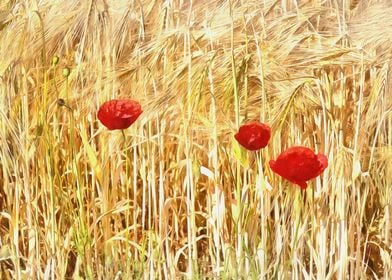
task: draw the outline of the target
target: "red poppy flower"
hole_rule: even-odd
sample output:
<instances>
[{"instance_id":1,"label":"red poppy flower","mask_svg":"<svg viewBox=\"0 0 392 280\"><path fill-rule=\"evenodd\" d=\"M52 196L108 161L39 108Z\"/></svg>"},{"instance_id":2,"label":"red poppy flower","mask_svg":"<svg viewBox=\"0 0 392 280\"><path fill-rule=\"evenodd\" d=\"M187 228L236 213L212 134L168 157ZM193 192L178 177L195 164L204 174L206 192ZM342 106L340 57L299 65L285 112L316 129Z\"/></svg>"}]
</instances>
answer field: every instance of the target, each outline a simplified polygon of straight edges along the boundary
<instances>
[{"instance_id":1,"label":"red poppy flower","mask_svg":"<svg viewBox=\"0 0 392 280\"><path fill-rule=\"evenodd\" d=\"M307 185L306 181L313 179L320 175L325 169L328 165L328 160L326 156L322 154L316 154L310 149L306 147L296 146L289 148L285 151L279 155L275 162L273 159L269 163L272 170L279 175L291 182L298 185L303 189L306 189Z\"/></svg>"},{"instance_id":2,"label":"red poppy flower","mask_svg":"<svg viewBox=\"0 0 392 280\"><path fill-rule=\"evenodd\" d=\"M235 134L235 138L242 146L248 150L255 151L265 147L268 143L271 135L271 131L270 127L266 124L258 122L251 122L241 126L237 134Z\"/></svg>"},{"instance_id":3,"label":"red poppy flower","mask_svg":"<svg viewBox=\"0 0 392 280\"><path fill-rule=\"evenodd\" d=\"M127 99L121 100L114 99L106 102L101 105L99 109L97 114L98 118L102 123L105 126L110 130L121 129L125 129L132 125L140 115L142 111L140 103L136 101Z\"/></svg>"}]
</instances>

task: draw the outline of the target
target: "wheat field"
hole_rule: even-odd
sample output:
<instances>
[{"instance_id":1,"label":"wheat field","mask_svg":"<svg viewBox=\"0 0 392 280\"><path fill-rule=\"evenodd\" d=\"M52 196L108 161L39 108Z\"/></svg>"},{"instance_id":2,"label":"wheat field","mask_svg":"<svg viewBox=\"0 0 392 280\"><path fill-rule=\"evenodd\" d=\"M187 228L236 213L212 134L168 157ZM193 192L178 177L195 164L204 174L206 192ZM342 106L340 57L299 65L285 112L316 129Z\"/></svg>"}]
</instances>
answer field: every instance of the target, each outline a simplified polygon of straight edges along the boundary
<instances>
[{"instance_id":1,"label":"wheat field","mask_svg":"<svg viewBox=\"0 0 392 280\"><path fill-rule=\"evenodd\" d=\"M392 2L365 0L165 0L67 0L0 0L0 279L388 279L392 277L392 38ZM327 155L330 166L304 191L270 171L268 161L292 145L304 145ZM99 105L113 98L131 98L142 103L143 113L125 133L107 130L96 118ZM250 152L240 147L233 137L241 124L253 119L267 123L273 128L269 146L257 152Z\"/></svg>"}]
</instances>

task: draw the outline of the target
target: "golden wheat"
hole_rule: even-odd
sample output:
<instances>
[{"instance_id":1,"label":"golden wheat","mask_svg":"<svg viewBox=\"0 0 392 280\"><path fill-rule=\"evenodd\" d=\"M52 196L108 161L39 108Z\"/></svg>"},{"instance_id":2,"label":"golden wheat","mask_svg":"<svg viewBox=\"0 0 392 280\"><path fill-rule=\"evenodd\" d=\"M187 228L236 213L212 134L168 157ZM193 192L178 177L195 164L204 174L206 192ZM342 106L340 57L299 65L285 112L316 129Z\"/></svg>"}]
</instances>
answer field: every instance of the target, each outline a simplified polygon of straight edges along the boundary
<instances>
[{"instance_id":1,"label":"golden wheat","mask_svg":"<svg viewBox=\"0 0 392 280\"><path fill-rule=\"evenodd\" d=\"M392 198L392 90L391 68L392 39L389 1L287 1L217 1L117 1L3 0L0 4L0 230L0 279L138 279L145 278L300 279L387 279L392 276L391 202ZM313 181L305 192L273 174L267 163L284 149L297 143L327 154L329 166L321 177ZM135 124L124 133L110 132L97 122L96 113L101 102L120 96L140 100L144 112ZM238 146L233 137L239 125L247 120L260 120L273 126L273 134L269 146L260 152L250 154Z\"/></svg>"}]
</instances>

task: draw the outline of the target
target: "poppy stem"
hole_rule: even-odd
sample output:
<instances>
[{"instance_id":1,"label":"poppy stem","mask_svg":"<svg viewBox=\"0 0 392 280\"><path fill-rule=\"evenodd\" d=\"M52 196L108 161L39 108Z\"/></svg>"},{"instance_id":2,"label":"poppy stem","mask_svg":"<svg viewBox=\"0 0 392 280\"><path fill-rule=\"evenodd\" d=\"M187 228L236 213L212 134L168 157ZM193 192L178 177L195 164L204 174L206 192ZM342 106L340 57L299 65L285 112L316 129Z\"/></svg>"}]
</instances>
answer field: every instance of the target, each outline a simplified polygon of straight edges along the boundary
<instances>
[{"instance_id":1,"label":"poppy stem","mask_svg":"<svg viewBox=\"0 0 392 280\"><path fill-rule=\"evenodd\" d=\"M126 143L126 136L124 130L125 129L121 129L122 134L125 145Z\"/></svg>"},{"instance_id":2,"label":"poppy stem","mask_svg":"<svg viewBox=\"0 0 392 280\"><path fill-rule=\"evenodd\" d=\"M265 196L266 184L263 170L262 159L261 151L260 150L255 153L257 166L256 187L259 186L260 188L259 193L260 197L255 200L259 199L258 203L260 208L261 213L260 224L260 228L261 244L263 252L267 251L267 239L268 231L265 225L267 224L266 215L266 209L266 205L269 198ZM264 271L267 264L267 254L263 253L260 259L260 263L262 271ZM268 191L267 194L268 196Z\"/></svg>"},{"instance_id":3,"label":"poppy stem","mask_svg":"<svg viewBox=\"0 0 392 280\"><path fill-rule=\"evenodd\" d=\"M128 159L127 155L128 150L126 138L125 131L124 129L121 129L124 145L124 153L125 173L125 177L124 175L125 181L125 185L124 189L126 193L127 203L130 203L130 197L128 185ZM125 244L126 249L125 247L126 254L128 254L129 248L128 239L129 241L129 232L128 230L130 226L129 223L130 223L129 219L130 215L130 209L129 206L127 212L125 216L125 220L126 228L125 237L127 241ZM128 259L130 258L126 258L127 260L127 266L125 267L129 267L128 264Z\"/></svg>"},{"instance_id":4,"label":"poppy stem","mask_svg":"<svg viewBox=\"0 0 392 280\"><path fill-rule=\"evenodd\" d=\"M294 212L296 213L296 221L294 238L293 243L293 251L294 249L295 251L298 240L298 235L301 219L301 214L304 201L303 195L304 195L302 190L298 188L296 188L295 193L296 191L294 206L299 206L294 208L299 210Z\"/></svg>"}]
</instances>

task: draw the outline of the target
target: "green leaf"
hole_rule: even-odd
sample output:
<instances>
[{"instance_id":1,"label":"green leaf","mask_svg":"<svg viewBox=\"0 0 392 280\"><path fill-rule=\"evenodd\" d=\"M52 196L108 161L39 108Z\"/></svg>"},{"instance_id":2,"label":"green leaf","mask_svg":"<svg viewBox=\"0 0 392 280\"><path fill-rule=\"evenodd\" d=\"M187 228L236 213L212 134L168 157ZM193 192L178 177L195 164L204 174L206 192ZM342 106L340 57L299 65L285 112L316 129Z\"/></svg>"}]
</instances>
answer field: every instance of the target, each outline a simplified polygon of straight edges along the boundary
<instances>
[{"instance_id":1,"label":"green leaf","mask_svg":"<svg viewBox=\"0 0 392 280\"><path fill-rule=\"evenodd\" d=\"M234 203L231 204L232 217L235 223L238 223L239 218L240 214L240 207L236 206L238 205Z\"/></svg>"},{"instance_id":2,"label":"green leaf","mask_svg":"<svg viewBox=\"0 0 392 280\"><path fill-rule=\"evenodd\" d=\"M236 141L234 137L233 136L232 146L235 159L240 163L242 167L247 168L249 167L249 162L247 153L246 149L242 148L238 142Z\"/></svg>"}]
</instances>

